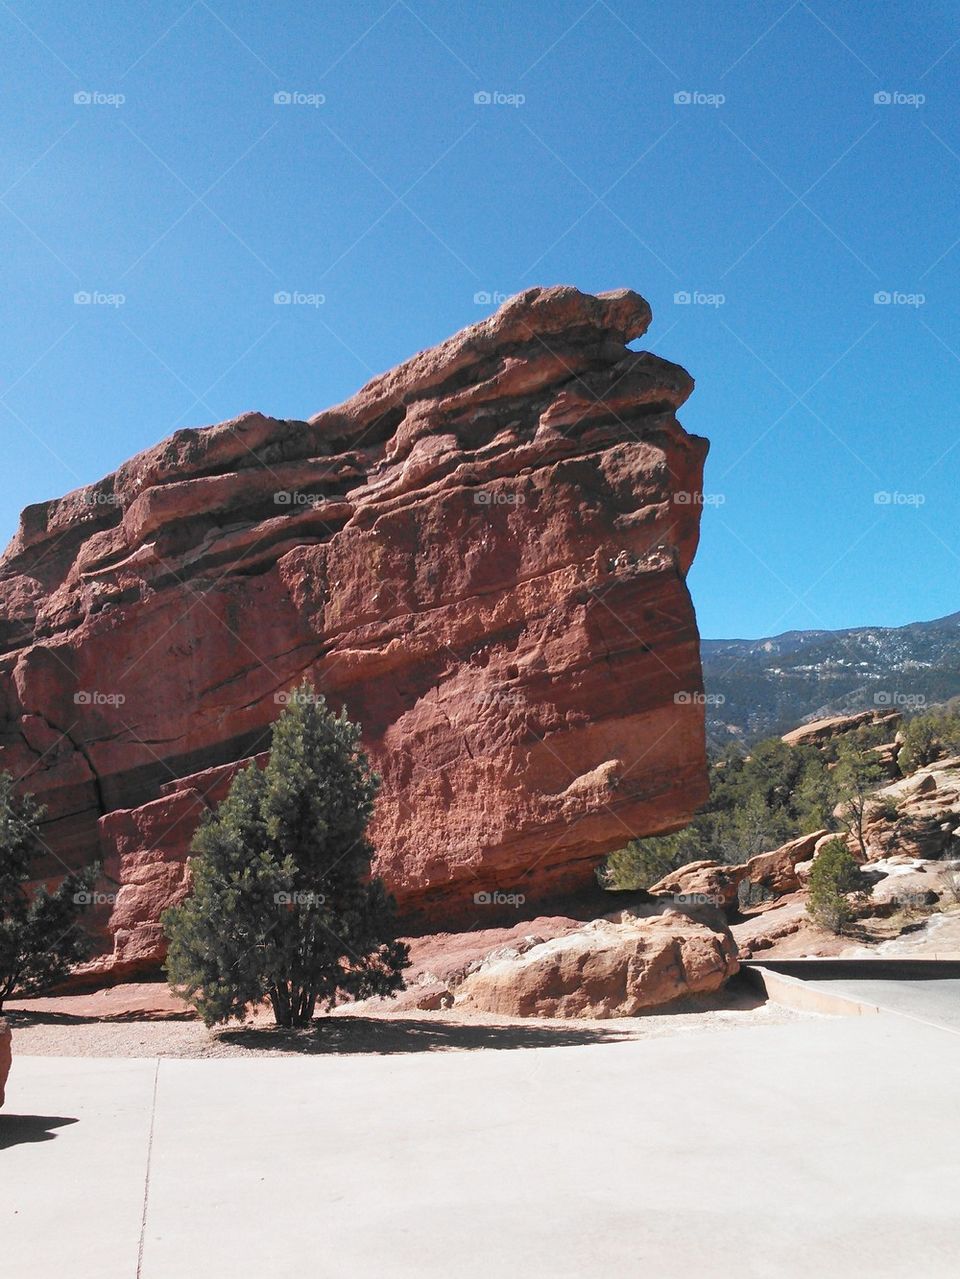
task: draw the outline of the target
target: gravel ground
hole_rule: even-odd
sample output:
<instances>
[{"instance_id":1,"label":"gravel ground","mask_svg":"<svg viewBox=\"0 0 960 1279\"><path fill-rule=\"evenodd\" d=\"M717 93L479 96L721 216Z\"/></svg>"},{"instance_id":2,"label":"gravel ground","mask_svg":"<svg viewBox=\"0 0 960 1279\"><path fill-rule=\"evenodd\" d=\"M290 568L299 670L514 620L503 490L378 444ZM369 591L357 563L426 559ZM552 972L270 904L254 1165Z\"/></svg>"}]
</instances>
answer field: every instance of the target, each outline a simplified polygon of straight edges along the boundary
<instances>
[{"instance_id":1,"label":"gravel ground","mask_svg":"<svg viewBox=\"0 0 960 1279\"><path fill-rule=\"evenodd\" d=\"M6 1014L13 1030L13 1055L60 1056L209 1058L315 1054L388 1054L424 1051L460 1051L555 1046L635 1040L779 1024L810 1018L745 992L689 1001L680 1011L606 1020L508 1019L451 1010L367 1016L361 1011L345 1011L317 1018L311 1031L278 1031L265 1016L231 1028L208 1031L200 1022L183 1020L110 1022L51 1014L12 1011Z\"/></svg>"}]
</instances>

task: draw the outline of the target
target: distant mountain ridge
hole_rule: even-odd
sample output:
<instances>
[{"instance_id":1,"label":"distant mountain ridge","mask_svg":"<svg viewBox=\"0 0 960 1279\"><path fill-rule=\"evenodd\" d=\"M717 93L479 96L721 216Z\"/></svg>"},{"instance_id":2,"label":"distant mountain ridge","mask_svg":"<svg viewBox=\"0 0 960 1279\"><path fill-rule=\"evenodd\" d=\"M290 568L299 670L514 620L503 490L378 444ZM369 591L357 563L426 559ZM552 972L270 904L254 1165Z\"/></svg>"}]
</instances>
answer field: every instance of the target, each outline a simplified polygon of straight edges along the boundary
<instances>
[{"instance_id":1,"label":"distant mountain ridge","mask_svg":"<svg viewBox=\"0 0 960 1279\"><path fill-rule=\"evenodd\" d=\"M960 695L960 611L938 619L895 627L859 627L836 630L793 631L757 640L701 640L701 648L707 704L707 731L710 748L715 751L733 739L749 744L761 738L786 731L812 719L882 706L911 710Z\"/></svg>"}]
</instances>

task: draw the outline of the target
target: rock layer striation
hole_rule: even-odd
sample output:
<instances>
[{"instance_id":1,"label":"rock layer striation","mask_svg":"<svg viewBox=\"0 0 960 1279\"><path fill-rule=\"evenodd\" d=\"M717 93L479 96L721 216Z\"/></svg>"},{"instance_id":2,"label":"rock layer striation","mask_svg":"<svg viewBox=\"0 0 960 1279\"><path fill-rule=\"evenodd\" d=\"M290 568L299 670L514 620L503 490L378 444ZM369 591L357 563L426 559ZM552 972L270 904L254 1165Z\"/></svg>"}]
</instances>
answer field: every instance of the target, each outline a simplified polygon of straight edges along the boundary
<instances>
[{"instance_id":1,"label":"rock layer striation","mask_svg":"<svg viewBox=\"0 0 960 1279\"><path fill-rule=\"evenodd\" d=\"M360 723L383 785L373 825L378 865L411 928L470 921L500 893L535 899L584 886L601 856L630 837L679 829L707 796L698 634L685 579L697 545L705 440L685 433L674 415L693 387L683 368L629 346L650 324L647 302L629 290L592 296L558 286L522 292L489 318L377 378L346 402L307 421L276 420L253 412L217 426L179 431L94 485L28 508L0 564L0 763L47 804L48 875L98 859L106 870L99 922L109 936L102 964L126 973L155 963L162 950L158 911L186 891L185 857L199 815L224 793L236 764L264 750L283 700L304 674Z\"/></svg>"}]
</instances>

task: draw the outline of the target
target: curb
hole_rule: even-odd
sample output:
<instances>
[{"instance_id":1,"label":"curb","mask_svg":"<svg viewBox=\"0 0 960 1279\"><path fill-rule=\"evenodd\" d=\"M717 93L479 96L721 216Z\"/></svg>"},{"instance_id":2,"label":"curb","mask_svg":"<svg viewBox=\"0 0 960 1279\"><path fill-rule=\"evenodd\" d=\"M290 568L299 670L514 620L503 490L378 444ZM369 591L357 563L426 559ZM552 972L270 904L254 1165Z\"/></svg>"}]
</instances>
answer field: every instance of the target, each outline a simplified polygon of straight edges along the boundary
<instances>
[{"instance_id":1,"label":"curb","mask_svg":"<svg viewBox=\"0 0 960 1279\"><path fill-rule=\"evenodd\" d=\"M830 1015L855 1016L870 1014L881 1014L884 1010L878 1005L850 996L811 987L806 981L759 966L741 965L740 973L752 986L760 988L768 998L784 1006L800 1011Z\"/></svg>"}]
</instances>

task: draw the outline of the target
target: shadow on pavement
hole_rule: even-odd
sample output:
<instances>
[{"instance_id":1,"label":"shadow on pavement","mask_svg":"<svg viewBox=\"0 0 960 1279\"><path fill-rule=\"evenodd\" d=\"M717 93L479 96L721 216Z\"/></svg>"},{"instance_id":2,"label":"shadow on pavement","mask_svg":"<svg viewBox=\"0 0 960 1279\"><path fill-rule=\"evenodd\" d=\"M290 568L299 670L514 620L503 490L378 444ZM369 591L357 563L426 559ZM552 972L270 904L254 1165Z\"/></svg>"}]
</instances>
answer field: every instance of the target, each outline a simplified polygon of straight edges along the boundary
<instances>
[{"instance_id":1,"label":"shadow on pavement","mask_svg":"<svg viewBox=\"0 0 960 1279\"><path fill-rule=\"evenodd\" d=\"M55 1129L78 1122L77 1118L70 1117L0 1114L0 1150L17 1145L52 1140L58 1135Z\"/></svg>"},{"instance_id":2,"label":"shadow on pavement","mask_svg":"<svg viewBox=\"0 0 960 1279\"><path fill-rule=\"evenodd\" d=\"M390 1054L457 1050L538 1048L626 1041L634 1036L614 1027L608 1030L594 1027L525 1025L495 1025L409 1018L363 1017L359 1016L320 1017L309 1030L297 1031L268 1028L248 1028L221 1031L217 1037L224 1043L261 1051L296 1052L307 1054Z\"/></svg>"}]
</instances>

